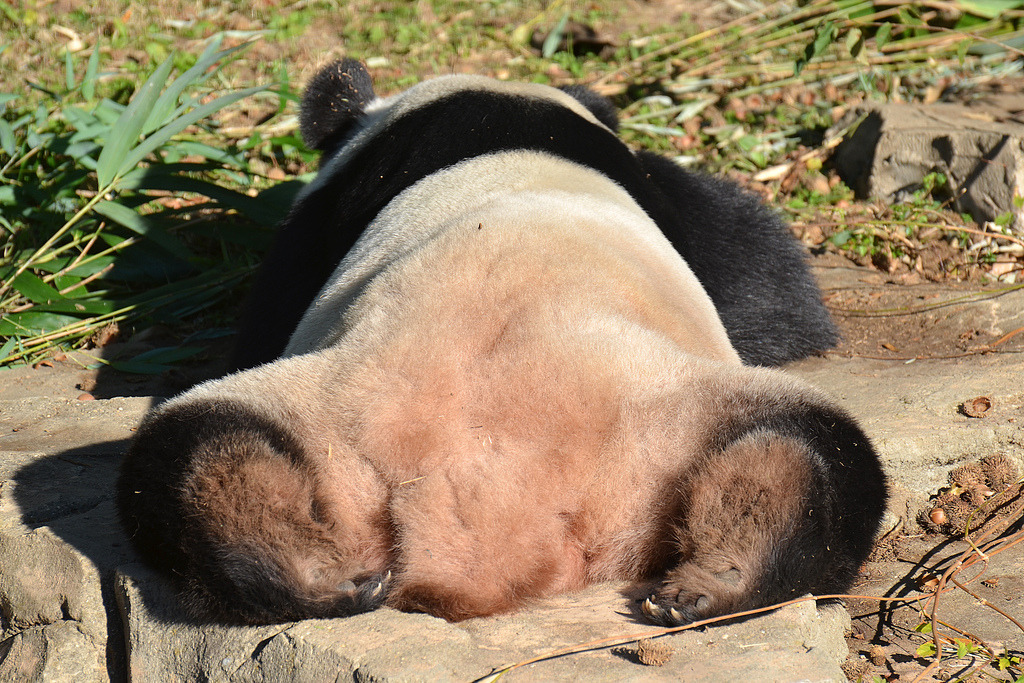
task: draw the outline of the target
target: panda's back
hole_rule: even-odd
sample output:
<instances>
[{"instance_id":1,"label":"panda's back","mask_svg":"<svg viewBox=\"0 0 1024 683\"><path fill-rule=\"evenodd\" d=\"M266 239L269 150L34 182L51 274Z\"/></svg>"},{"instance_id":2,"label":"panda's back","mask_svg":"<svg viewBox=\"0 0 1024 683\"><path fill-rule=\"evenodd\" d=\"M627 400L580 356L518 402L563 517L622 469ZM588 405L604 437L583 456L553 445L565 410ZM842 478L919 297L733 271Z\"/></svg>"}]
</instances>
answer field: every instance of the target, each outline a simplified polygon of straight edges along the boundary
<instances>
[{"instance_id":1,"label":"panda's back","mask_svg":"<svg viewBox=\"0 0 1024 683\"><path fill-rule=\"evenodd\" d=\"M446 330L458 336L457 346L492 345L492 327L532 335L540 347L549 344L551 337L572 337L611 318L666 338L681 351L732 363L739 360L706 292L654 223L621 187L597 171L539 152L514 151L470 159L420 181L393 199L371 224L325 284L293 334L285 355L295 355L340 344L361 344L381 348L382 337L412 337L419 344L437 343L447 355L453 350L453 340L445 340Z\"/></svg>"}]
</instances>

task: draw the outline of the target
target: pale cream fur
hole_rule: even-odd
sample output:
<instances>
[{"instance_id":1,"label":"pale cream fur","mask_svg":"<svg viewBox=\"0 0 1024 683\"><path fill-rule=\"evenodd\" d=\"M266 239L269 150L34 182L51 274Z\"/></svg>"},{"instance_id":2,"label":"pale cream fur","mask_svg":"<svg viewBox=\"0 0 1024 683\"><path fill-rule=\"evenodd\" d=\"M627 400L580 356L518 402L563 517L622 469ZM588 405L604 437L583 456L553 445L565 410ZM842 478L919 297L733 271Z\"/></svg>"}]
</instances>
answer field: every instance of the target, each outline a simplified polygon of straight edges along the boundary
<instances>
[{"instance_id":1,"label":"pale cream fur","mask_svg":"<svg viewBox=\"0 0 1024 683\"><path fill-rule=\"evenodd\" d=\"M339 265L295 330L284 355L296 355L335 344L351 325L355 314L337 315L360 296L360 311L380 310L398 294L404 305L417 310L413 298L429 299L435 281L453 273L472 286L487 287L491 284L464 265L479 259L504 264L514 279L505 286L522 286L521 296L549 287L552 273L557 272L564 289L545 292L552 301L578 304L586 326L618 324L610 320L623 312L590 305L590 290L603 279L615 297L647 309L641 314L650 318L642 327L664 333L688 348L701 349L713 357L739 363L711 301L695 276L654 223L621 187L594 170L540 152L514 151L470 159L419 181L389 203ZM570 274L572 264L588 264ZM595 269L607 275L595 279ZM378 278L393 283L376 285Z\"/></svg>"}]
</instances>

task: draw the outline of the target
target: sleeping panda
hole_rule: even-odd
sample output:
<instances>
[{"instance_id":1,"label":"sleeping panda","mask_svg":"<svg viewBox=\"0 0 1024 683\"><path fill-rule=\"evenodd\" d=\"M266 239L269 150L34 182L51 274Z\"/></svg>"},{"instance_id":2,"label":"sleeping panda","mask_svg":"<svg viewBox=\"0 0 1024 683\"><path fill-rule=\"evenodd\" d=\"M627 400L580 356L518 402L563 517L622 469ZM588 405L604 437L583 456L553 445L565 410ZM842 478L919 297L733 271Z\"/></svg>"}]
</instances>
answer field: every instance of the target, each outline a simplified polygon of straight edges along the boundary
<instances>
[{"instance_id":1,"label":"sleeping panda","mask_svg":"<svg viewBox=\"0 0 1024 683\"><path fill-rule=\"evenodd\" d=\"M641 609L655 623L676 624L770 604L802 594L844 592L869 552L886 503L886 478L868 439L852 418L822 393L770 366L828 349L837 336L796 243L774 215L732 184L690 173L661 157L628 149L616 136L616 113L608 102L583 88L558 89L461 75L435 78L390 98L377 98L361 64L347 59L320 70L306 90L300 120L303 139L323 153L320 172L296 202L264 264L241 327L234 374L203 384L160 405L145 418L122 465L117 499L121 521L137 552L177 583L188 611L199 620L256 624L357 614L383 605L458 620L515 610L536 600L611 579L658 585Z\"/></svg>"}]
</instances>

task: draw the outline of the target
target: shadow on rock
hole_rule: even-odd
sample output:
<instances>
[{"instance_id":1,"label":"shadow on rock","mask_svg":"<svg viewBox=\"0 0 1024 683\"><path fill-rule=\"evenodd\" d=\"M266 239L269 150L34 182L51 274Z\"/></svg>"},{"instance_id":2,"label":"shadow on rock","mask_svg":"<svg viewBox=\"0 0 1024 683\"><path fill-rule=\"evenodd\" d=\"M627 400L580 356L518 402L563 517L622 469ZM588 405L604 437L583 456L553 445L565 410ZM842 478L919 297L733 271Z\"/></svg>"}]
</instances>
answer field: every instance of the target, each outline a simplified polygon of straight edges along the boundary
<instances>
[{"instance_id":1,"label":"shadow on rock","mask_svg":"<svg viewBox=\"0 0 1024 683\"><path fill-rule=\"evenodd\" d=\"M137 560L118 521L114 499L114 487L120 462L130 440L125 439L97 443L30 460L6 482L3 529L0 533L0 590L3 637L0 641L0 680L125 680L127 676L126 630L119 604L122 600L116 589L123 576L119 568ZM164 595L154 596L152 615L169 623L181 623L185 618ZM160 592L160 582L148 579L138 583L144 601L149 604L148 585Z\"/></svg>"}]
</instances>

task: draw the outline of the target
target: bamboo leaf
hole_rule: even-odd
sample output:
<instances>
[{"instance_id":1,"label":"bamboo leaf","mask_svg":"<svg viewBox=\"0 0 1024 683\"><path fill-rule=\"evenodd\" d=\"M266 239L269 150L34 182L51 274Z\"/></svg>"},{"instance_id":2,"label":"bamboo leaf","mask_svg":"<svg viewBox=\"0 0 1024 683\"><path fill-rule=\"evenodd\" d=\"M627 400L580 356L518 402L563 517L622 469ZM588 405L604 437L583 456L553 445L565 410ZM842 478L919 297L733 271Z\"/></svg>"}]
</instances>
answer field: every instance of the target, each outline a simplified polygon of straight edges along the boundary
<instances>
[{"instance_id":1,"label":"bamboo leaf","mask_svg":"<svg viewBox=\"0 0 1024 683\"><path fill-rule=\"evenodd\" d=\"M67 299L67 300L34 307L34 310L57 313L75 313L93 315L103 315L114 311L114 302L107 300L91 299L87 300L81 299Z\"/></svg>"},{"instance_id":2,"label":"bamboo leaf","mask_svg":"<svg viewBox=\"0 0 1024 683\"><path fill-rule=\"evenodd\" d=\"M961 66L964 64L968 50L971 46L972 41L968 40L964 40L957 43L956 54L958 62Z\"/></svg>"},{"instance_id":3,"label":"bamboo leaf","mask_svg":"<svg viewBox=\"0 0 1024 683\"><path fill-rule=\"evenodd\" d=\"M74 89L76 84L75 82L74 65L73 56L70 50L65 49L65 82L66 88L69 92Z\"/></svg>"},{"instance_id":4,"label":"bamboo leaf","mask_svg":"<svg viewBox=\"0 0 1024 683\"><path fill-rule=\"evenodd\" d=\"M860 60L863 55L864 39L862 31L857 28L851 28L847 34L845 44L848 51L854 59Z\"/></svg>"},{"instance_id":5,"label":"bamboo leaf","mask_svg":"<svg viewBox=\"0 0 1024 683\"><path fill-rule=\"evenodd\" d=\"M225 50L218 51L223 39L223 34L217 34L210 42L204 51L197 59L193 66L174 80L162 94L150 114L143 129L143 133L147 134L160 127L172 118L172 114L178 105L178 100L186 88L204 82L209 75L208 71L214 64L235 52L249 47L252 43L244 43Z\"/></svg>"},{"instance_id":6,"label":"bamboo leaf","mask_svg":"<svg viewBox=\"0 0 1024 683\"><path fill-rule=\"evenodd\" d=\"M82 95L87 100L93 100L95 93L95 85L97 78L100 50L97 44L93 49L88 61L86 70L82 84Z\"/></svg>"},{"instance_id":7,"label":"bamboo leaf","mask_svg":"<svg viewBox=\"0 0 1024 683\"><path fill-rule=\"evenodd\" d=\"M0 147L8 156L13 157L16 151L16 141L13 129L8 121L0 118Z\"/></svg>"},{"instance_id":8,"label":"bamboo leaf","mask_svg":"<svg viewBox=\"0 0 1024 683\"><path fill-rule=\"evenodd\" d=\"M101 149L99 145L91 141L82 141L70 145L65 151L66 154L74 159L83 167L90 170L95 170L96 166L96 162L91 155L98 150Z\"/></svg>"},{"instance_id":9,"label":"bamboo leaf","mask_svg":"<svg viewBox=\"0 0 1024 683\"><path fill-rule=\"evenodd\" d=\"M554 55L565 34L565 28L570 16L569 12L565 12L562 16L558 23L545 39L542 46L542 57L548 59Z\"/></svg>"},{"instance_id":10,"label":"bamboo leaf","mask_svg":"<svg viewBox=\"0 0 1024 683\"><path fill-rule=\"evenodd\" d=\"M157 68L138 90L113 127L111 139L107 140L104 148L97 162L97 171L99 188L107 188L127 168L134 166L136 162L128 166L125 162L126 155L136 146L144 125L160 94L161 89L169 74L174 62L169 58L162 63Z\"/></svg>"},{"instance_id":11,"label":"bamboo leaf","mask_svg":"<svg viewBox=\"0 0 1024 683\"><path fill-rule=\"evenodd\" d=\"M260 85L244 89L218 98L179 117L153 133L140 144L129 152L118 169L118 175L122 175L139 165L147 156L190 125L213 114L229 104L255 93L265 90L265 86Z\"/></svg>"},{"instance_id":12,"label":"bamboo leaf","mask_svg":"<svg viewBox=\"0 0 1024 683\"><path fill-rule=\"evenodd\" d=\"M67 274L82 277L87 277L101 271L115 261L114 256L101 256L87 261L69 270Z\"/></svg>"},{"instance_id":13,"label":"bamboo leaf","mask_svg":"<svg viewBox=\"0 0 1024 683\"><path fill-rule=\"evenodd\" d=\"M71 316L30 310L6 315L0 320L0 336L13 336L22 337L43 334L77 322L79 318Z\"/></svg>"},{"instance_id":14,"label":"bamboo leaf","mask_svg":"<svg viewBox=\"0 0 1024 683\"><path fill-rule=\"evenodd\" d=\"M115 360L108 363L111 367L120 371L136 374L158 374L173 368L173 364L202 352L202 347L161 347L143 353L129 360Z\"/></svg>"},{"instance_id":15,"label":"bamboo leaf","mask_svg":"<svg viewBox=\"0 0 1024 683\"><path fill-rule=\"evenodd\" d=\"M836 27L833 21L828 21L816 27L814 40L812 46L812 54L808 56L808 61L821 55L832 43L836 36Z\"/></svg>"},{"instance_id":16,"label":"bamboo leaf","mask_svg":"<svg viewBox=\"0 0 1024 683\"><path fill-rule=\"evenodd\" d=\"M63 299L59 292L32 273L26 270L19 274L12 282L13 287L26 298L33 302L39 304Z\"/></svg>"},{"instance_id":17,"label":"bamboo leaf","mask_svg":"<svg viewBox=\"0 0 1024 683\"><path fill-rule=\"evenodd\" d=\"M224 206L238 210L256 221L264 217L268 210L267 204L258 197L251 197L247 195L198 178L182 175L161 173L162 169L159 165L145 169L139 174L126 174L122 186L127 189L139 189L158 190L178 193L191 192L204 195Z\"/></svg>"},{"instance_id":18,"label":"bamboo leaf","mask_svg":"<svg viewBox=\"0 0 1024 683\"><path fill-rule=\"evenodd\" d=\"M881 51L885 45L889 42L891 34L892 26L891 24L886 23L881 25L875 35L875 40L878 51Z\"/></svg>"},{"instance_id":19,"label":"bamboo leaf","mask_svg":"<svg viewBox=\"0 0 1024 683\"><path fill-rule=\"evenodd\" d=\"M174 143L174 153L183 157L188 156L200 156L209 161L215 162L245 172L250 171L243 155L219 147L215 147L204 143L188 140L181 140ZM195 164L189 164L194 168Z\"/></svg>"},{"instance_id":20,"label":"bamboo leaf","mask_svg":"<svg viewBox=\"0 0 1024 683\"><path fill-rule=\"evenodd\" d=\"M7 358L16 347L18 345L19 339L12 336L0 348L0 363L7 359Z\"/></svg>"},{"instance_id":21,"label":"bamboo leaf","mask_svg":"<svg viewBox=\"0 0 1024 683\"><path fill-rule=\"evenodd\" d=\"M1024 5L1020 0L960 0L959 5L965 11L978 16L988 19L993 19L1010 10L1019 9Z\"/></svg>"},{"instance_id":22,"label":"bamboo leaf","mask_svg":"<svg viewBox=\"0 0 1024 683\"><path fill-rule=\"evenodd\" d=\"M96 212L133 231L147 238L183 260L189 260L191 256L190 252L174 236L155 225L149 220L126 206L109 201L103 201L96 204L94 208Z\"/></svg>"}]
</instances>

